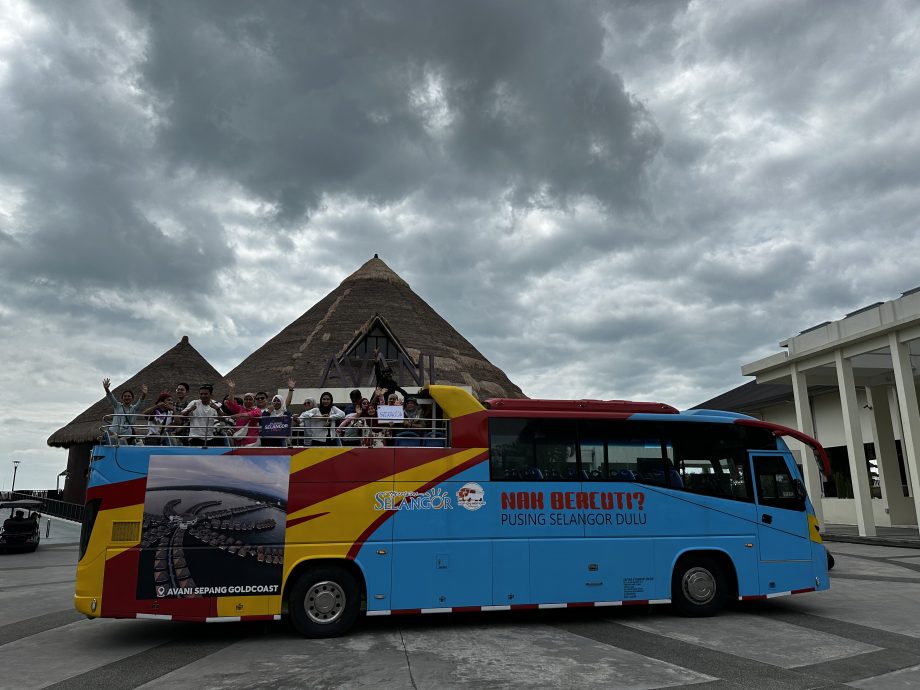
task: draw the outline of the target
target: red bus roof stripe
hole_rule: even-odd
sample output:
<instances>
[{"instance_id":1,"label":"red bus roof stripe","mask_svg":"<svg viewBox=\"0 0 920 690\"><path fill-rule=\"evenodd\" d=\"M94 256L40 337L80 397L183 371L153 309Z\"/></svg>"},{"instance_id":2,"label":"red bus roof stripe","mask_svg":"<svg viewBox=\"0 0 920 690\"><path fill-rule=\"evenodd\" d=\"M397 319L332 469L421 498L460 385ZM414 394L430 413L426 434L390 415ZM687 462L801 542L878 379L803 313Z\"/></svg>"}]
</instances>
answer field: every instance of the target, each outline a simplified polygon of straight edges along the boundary
<instances>
[{"instance_id":1,"label":"red bus roof stripe","mask_svg":"<svg viewBox=\"0 0 920 690\"><path fill-rule=\"evenodd\" d=\"M547 412L598 412L632 414L642 413L649 414L680 414L677 409L667 404L655 402L640 402L620 400L571 400L494 398L487 401L490 409L498 411Z\"/></svg>"}]
</instances>

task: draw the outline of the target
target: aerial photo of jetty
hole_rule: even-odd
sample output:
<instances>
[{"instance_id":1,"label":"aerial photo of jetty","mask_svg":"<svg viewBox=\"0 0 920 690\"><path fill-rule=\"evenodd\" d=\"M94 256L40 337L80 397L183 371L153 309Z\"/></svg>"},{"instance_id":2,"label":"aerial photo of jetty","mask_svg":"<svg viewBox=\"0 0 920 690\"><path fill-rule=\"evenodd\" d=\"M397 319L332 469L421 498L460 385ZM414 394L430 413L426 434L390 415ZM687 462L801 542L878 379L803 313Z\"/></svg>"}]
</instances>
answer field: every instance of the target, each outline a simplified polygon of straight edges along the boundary
<instances>
[{"instance_id":1,"label":"aerial photo of jetty","mask_svg":"<svg viewBox=\"0 0 920 690\"><path fill-rule=\"evenodd\" d=\"M272 587L280 587L284 552L283 548L290 461L288 457L261 456L255 457L223 456L155 456L151 458L145 497L137 592L138 599L273 593Z\"/></svg>"}]
</instances>

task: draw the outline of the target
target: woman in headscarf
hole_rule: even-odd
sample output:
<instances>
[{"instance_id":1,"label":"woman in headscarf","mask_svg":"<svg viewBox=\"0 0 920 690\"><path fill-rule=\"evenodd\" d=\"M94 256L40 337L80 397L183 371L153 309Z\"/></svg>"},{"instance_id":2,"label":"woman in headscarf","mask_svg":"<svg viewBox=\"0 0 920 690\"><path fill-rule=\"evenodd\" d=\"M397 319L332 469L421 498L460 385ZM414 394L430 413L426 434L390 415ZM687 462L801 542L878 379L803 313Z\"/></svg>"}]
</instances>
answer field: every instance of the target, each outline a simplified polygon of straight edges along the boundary
<instances>
[{"instance_id":1,"label":"woman in headscarf","mask_svg":"<svg viewBox=\"0 0 920 690\"><path fill-rule=\"evenodd\" d=\"M261 420L260 445L268 447L283 447L287 445L287 439L290 435L292 426L292 416L287 407L291 401L295 387L295 381L289 380L288 396L283 400L280 395L274 395L268 408L262 415Z\"/></svg>"},{"instance_id":2,"label":"woman in headscarf","mask_svg":"<svg viewBox=\"0 0 920 690\"><path fill-rule=\"evenodd\" d=\"M314 436L319 437L321 436L316 424L322 420L314 420L310 413L316 407L316 403L315 399L309 397L304 400L304 411L297 417L296 421L302 429L302 442L304 446L311 446Z\"/></svg>"},{"instance_id":3,"label":"woman in headscarf","mask_svg":"<svg viewBox=\"0 0 920 690\"><path fill-rule=\"evenodd\" d=\"M260 425L261 411L255 404L255 395L250 392L244 394L242 398L242 404L237 404L235 396L235 382L230 379L226 379L230 391L226 405L228 411L235 420L236 431L233 435L235 445L253 445L258 441Z\"/></svg>"},{"instance_id":4,"label":"woman in headscarf","mask_svg":"<svg viewBox=\"0 0 920 690\"><path fill-rule=\"evenodd\" d=\"M377 407L372 400L367 410L366 427L363 433L362 445L366 447L383 447L387 445L389 432L382 427L377 416Z\"/></svg>"},{"instance_id":5,"label":"woman in headscarf","mask_svg":"<svg viewBox=\"0 0 920 690\"><path fill-rule=\"evenodd\" d=\"M405 398L404 407L404 427L408 429L413 428L420 428L424 425L420 419L421 411L416 398L413 396L409 396Z\"/></svg>"},{"instance_id":6,"label":"woman in headscarf","mask_svg":"<svg viewBox=\"0 0 920 690\"><path fill-rule=\"evenodd\" d=\"M419 440L424 422L421 418L421 411L416 398L413 396L407 396L404 402L402 430L396 433L395 445L400 446L416 446L421 445L421 441Z\"/></svg>"},{"instance_id":7,"label":"woman in headscarf","mask_svg":"<svg viewBox=\"0 0 920 690\"><path fill-rule=\"evenodd\" d=\"M301 415L301 419L309 422L312 426L312 438L311 445L342 445L336 431L338 420L345 419L345 413L333 404L333 398L331 393L327 391L321 394L319 405L311 410L306 411Z\"/></svg>"}]
</instances>

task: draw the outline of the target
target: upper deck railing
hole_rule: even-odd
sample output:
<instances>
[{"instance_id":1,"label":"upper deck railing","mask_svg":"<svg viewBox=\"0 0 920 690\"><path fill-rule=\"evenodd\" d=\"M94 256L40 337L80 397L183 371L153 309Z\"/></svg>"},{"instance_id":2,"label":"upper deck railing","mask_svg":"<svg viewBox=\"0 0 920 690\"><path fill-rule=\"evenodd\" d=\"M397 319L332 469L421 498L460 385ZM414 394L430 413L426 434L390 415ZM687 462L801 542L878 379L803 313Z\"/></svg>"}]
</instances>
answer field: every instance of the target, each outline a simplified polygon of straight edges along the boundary
<instances>
[{"instance_id":1,"label":"upper deck railing","mask_svg":"<svg viewBox=\"0 0 920 690\"><path fill-rule=\"evenodd\" d=\"M104 416L106 424L100 428L100 445L132 445L175 446L198 445L234 447L309 447L315 445L382 447L447 447L451 420L430 418L379 419L367 417L352 419L314 417L305 419L292 414L290 429L283 424L282 433L266 433L260 420L280 419L276 417L255 418L251 426L239 426L231 416L220 416L198 429L193 429L188 417L174 416L164 422L163 418L152 415L132 415L132 424L124 424L124 415L112 414Z\"/></svg>"}]
</instances>

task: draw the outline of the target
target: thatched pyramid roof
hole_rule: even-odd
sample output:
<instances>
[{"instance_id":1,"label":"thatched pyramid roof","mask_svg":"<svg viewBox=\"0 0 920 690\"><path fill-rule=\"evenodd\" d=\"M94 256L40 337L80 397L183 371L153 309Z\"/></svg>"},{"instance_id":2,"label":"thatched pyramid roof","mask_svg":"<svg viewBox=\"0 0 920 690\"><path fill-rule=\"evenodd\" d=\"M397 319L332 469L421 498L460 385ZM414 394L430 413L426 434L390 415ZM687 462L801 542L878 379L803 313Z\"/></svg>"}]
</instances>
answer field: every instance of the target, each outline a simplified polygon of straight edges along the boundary
<instances>
[{"instance_id":1,"label":"thatched pyramid roof","mask_svg":"<svg viewBox=\"0 0 920 690\"><path fill-rule=\"evenodd\" d=\"M248 357L226 376L235 381L238 390L259 390L274 391L285 386L289 378L295 379L298 387L318 387L331 357L340 357L375 324L386 330L413 361L418 363L419 353L435 356L436 384L470 385L475 395L483 399L491 397L525 397L519 388L411 289L408 284L375 255L323 299ZM328 383L329 387L351 387L351 383Z\"/></svg>"},{"instance_id":2,"label":"thatched pyramid roof","mask_svg":"<svg viewBox=\"0 0 920 690\"><path fill-rule=\"evenodd\" d=\"M188 382L191 386L190 397L195 400L198 386L205 382L217 384L221 379L221 375L189 342L187 336L183 336L180 342L126 381L111 389L116 398L120 400L122 392L129 387L139 398L141 385L147 385L149 390L147 399L152 406L161 391L174 392L177 383L181 381ZM47 441L50 446L65 447L78 443L91 442L99 437L104 416L113 413L112 404L104 397L53 434Z\"/></svg>"}]
</instances>

